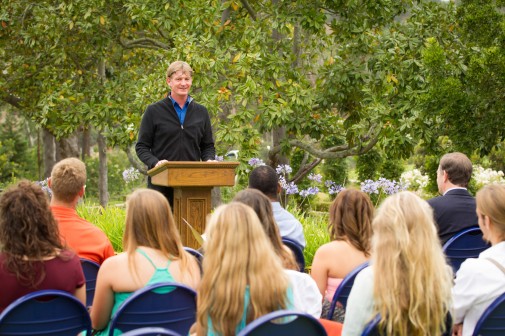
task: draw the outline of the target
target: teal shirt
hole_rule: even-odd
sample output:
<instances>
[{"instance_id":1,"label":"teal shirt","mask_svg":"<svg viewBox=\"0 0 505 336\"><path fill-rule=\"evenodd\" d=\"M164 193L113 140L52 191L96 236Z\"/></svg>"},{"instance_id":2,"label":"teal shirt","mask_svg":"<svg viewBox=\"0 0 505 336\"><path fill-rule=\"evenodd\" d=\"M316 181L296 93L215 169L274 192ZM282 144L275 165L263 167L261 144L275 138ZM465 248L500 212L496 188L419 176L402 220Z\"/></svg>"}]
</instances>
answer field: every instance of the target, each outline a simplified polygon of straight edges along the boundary
<instances>
[{"instance_id":1,"label":"teal shirt","mask_svg":"<svg viewBox=\"0 0 505 336\"><path fill-rule=\"evenodd\" d=\"M250 290L247 284L244 296L244 305L243 314L242 318L236 328L235 335L245 328L247 320L247 309L249 305L250 301ZM291 287L288 287L287 292L288 303L286 309L294 309L294 304L293 293ZM211 319L208 316L208 327L207 336L220 336L220 334L214 331Z\"/></svg>"},{"instance_id":2,"label":"teal shirt","mask_svg":"<svg viewBox=\"0 0 505 336\"><path fill-rule=\"evenodd\" d=\"M152 261L145 252L138 248L136 251L145 257L152 265L156 269L153 275L147 283L146 286L149 285L162 282L175 282L175 280L171 274L168 269L171 263L171 259L167 262L167 266L164 268L158 268ZM110 316L114 316L117 311L124 301L130 297L134 292L119 292L114 294L114 305ZM95 335L104 336L109 335L110 321L106 328L96 333ZM123 334L122 332L116 329L114 332L114 336Z\"/></svg>"}]
</instances>

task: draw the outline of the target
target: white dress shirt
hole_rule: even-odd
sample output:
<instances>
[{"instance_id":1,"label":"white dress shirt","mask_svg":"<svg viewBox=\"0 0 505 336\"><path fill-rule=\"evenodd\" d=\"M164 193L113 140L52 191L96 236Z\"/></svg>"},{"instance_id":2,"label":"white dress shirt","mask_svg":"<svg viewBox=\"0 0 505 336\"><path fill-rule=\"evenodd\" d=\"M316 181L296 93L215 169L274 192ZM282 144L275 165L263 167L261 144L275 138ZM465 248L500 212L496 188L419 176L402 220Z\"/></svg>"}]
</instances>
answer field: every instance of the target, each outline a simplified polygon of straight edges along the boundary
<instances>
[{"instance_id":1,"label":"white dress shirt","mask_svg":"<svg viewBox=\"0 0 505 336\"><path fill-rule=\"evenodd\" d=\"M505 275L494 263L484 258L489 258L493 259L505 267L505 242L501 242L480 253L479 258L470 258L463 262L456 275L455 284L452 291L454 308L454 324L463 323L463 336L471 336L478 320L487 307L500 295L505 292Z\"/></svg>"}]
</instances>

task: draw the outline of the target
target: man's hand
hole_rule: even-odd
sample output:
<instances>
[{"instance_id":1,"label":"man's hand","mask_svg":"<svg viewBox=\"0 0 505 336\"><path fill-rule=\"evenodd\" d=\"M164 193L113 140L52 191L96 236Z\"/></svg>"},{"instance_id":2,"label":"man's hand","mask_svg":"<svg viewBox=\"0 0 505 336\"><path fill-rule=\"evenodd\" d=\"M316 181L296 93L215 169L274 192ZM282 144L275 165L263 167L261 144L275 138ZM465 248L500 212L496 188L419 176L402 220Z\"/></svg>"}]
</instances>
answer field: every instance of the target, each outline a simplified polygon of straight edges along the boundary
<instances>
[{"instance_id":1,"label":"man's hand","mask_svg":"<svg viewBox=\"0 0 505 336\"><path fill-rule=\"evenodd\" d=\"M457 324L453 325L453 327L452 336L461 336L462 334L462 328L463 324L461 323L459 324Z\"/></svg>"},{"instance_id":2,"label":"man's hand","mask_svg":"<svg viewBox=\"0 0 505 336\"><path fill-rule=\"evenodd\" d=\"M168 160L161 160L157 162L155 166L156 167L160 165L168 162Z\"/></svg>"}]
</instances>

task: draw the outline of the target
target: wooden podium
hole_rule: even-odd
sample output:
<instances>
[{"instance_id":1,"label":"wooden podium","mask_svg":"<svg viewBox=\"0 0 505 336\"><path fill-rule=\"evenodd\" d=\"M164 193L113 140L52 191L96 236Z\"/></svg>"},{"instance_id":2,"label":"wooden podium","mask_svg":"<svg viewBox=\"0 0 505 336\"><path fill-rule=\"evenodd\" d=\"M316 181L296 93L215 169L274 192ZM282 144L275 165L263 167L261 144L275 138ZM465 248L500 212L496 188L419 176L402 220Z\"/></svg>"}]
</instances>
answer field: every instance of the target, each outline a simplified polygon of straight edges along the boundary
<instances>
[{"instance_id":1,"label":"wooden podium","mask_svg":"<svg viewBox=\"0 0 505 336\"><path fill-rule=\"evenodd\" d=\"M211 210L211 191L213 187L220 186L233 186L235 183L235 169L239 164L239 162L213 162L171 161L147 171L152 183L156 185L168 186L174 188L174 204L172 209L175 221L181 235L182 243L186 246L194 248L200 248L199 244L194 237L190 229L184 221L185 220L197 231L201 234L205 231L206 218Z\"/></svg>"}]
</instances>

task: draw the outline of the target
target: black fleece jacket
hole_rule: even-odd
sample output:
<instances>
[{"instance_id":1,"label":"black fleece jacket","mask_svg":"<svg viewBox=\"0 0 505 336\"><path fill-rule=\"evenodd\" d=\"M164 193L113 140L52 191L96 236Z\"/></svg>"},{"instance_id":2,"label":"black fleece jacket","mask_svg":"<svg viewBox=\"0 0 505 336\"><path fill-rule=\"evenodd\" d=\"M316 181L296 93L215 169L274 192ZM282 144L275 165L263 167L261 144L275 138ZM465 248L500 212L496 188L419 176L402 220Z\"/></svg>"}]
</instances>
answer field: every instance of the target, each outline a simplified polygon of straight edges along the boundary
<instances>
[{"instance_id":1,"label":"black fleece jacket","mask_svg":"<svg viewBox=\"0 0 505 336\"><path fill-rule=\"evenodd\" d=\"M206 108L192 100L188 107L183 125L182 126L169 95L166 98L148 106L143 116L140 127L136 147L136 152L140 160L146 164L149 169L153 168L159 160L164 159L170 161L203 161L215 159L215 150L209 114Z\"/></svg>"}]
</instances>

